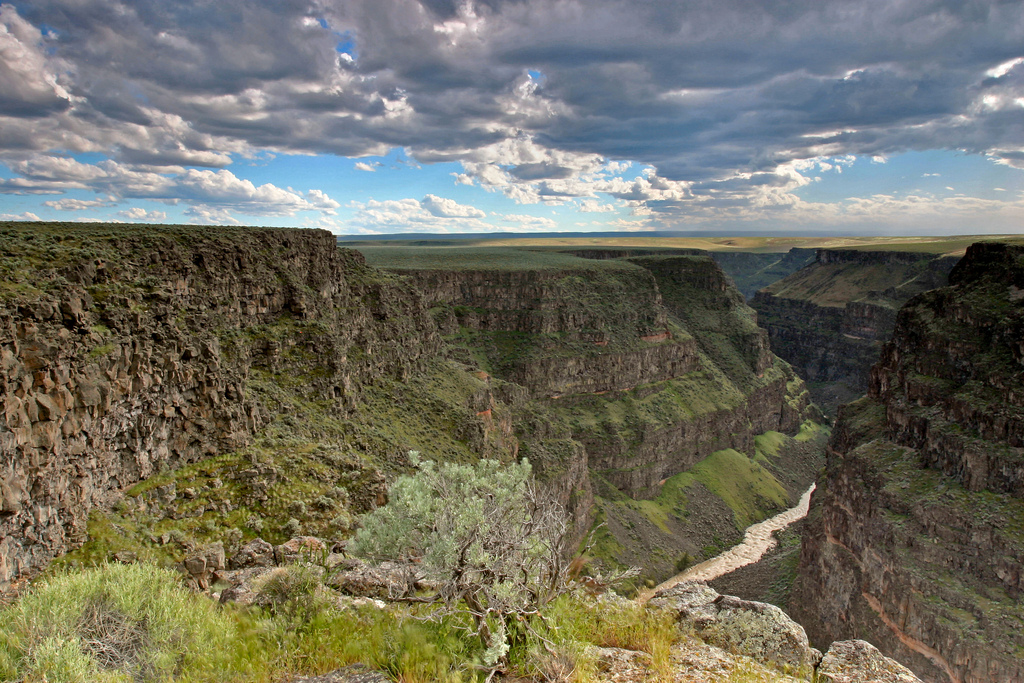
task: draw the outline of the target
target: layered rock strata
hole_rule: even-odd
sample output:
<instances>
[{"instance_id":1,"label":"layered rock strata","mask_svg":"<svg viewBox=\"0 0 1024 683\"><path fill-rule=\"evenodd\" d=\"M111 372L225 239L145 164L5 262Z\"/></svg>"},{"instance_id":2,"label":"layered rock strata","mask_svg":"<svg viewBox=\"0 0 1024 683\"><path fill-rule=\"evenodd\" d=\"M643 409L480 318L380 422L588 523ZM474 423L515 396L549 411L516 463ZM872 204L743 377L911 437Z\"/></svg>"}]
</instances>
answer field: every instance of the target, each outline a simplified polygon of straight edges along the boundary
<instances>
[{"instance_id":1,"label":"layered rock strata","mask_svg":"<svg viewBox=\"0 0 1024 683\"><path fill-rule=\"evenodd\" d=\"M763 327L768 330L773 351L792 365L805 381L816 383L840 383L849 391L858 395L867 389L869 370L892 331L899 307L914 295L944 285L948 273L958 259L914 253L819 249L814 263L758 292L751 301Z\"/></svg>"},{"instance_id":2,"label":"layered rock strata","mask_svg":"<svg viewBox=\"0 0 1024 683\"><path fill-rule=\"evenodd\" d=\"M697 369L695 340L683 331L670 329L661 297L650 273L627 263L590 264L577 258L576 268L526 268L508 271L489 269L400 269L423 294L426 305L443 305L436 313L441 331L451 335L467 329L477 338L487 338L482 347L492 370L503 378L527 387L536 397L627 390L641 384L673 378Z\"/></svg>"},{"instance_id":3,"label":"layered rock strata","mask_svg":"<svg viewBox=\"0 0 1024 683\"><path fill-rule=\"evenodd\" d=\"M544 267L509 269L463 267L458 269L387 266L413 280L451 340L484 355L494 374L526 387L538 398L557 399L572 422L587 426L573 431L573 437L585 445L590 466L621 490L639 498L655 496L663 479L683 471L718 449L732 448L753 453L753 436L771 430L794 432L808 415L809 398L788 367L771 353L765 332L756 326L755 316L715 262L707 256L668 256L654 255L590 264L580 260L575 269ZM613 419L603 413L629 413L633 407L608 409L617 402L654 401L654 396L666 396L657 418ZM635 388L636 396L622 396Z\"/></svg>"},{"instance_id":4,"label":"layered rock strata","mask_svg":"<svg viewBox=\"0 0 1024 683\"><path fill-rule=\"evenodd\" d=\"M973 245L949 276L950 286L915 297L900 312L893 336L872 371L869 395L842 410L829 448L826 476L815 495L803 545L791 607L819 648L836 639L863 636L928 680L968 682L1021 680L1024 676L1021 594L1024 583L1024 334L1024 246L986 243Z\"/></svg>"},{"instance_id":5,"label":"layered rock strata","mask_svg":"<svg viewBox=\"0 0 1024 683\"><path fill-rule=\"evenodd\" d=\"M247 388L251 370L283 374L296 367L319 369L307 390L336 401L340 415L351 407L361 384L381 375L406 376L440 345L435 327L407 285L368 278L360 253L338 250L330 233L298 230L158 229L139 232L101 228L53 229L5 227L1 236L5 286L0 298L0 586L84 541L89 510L114 500L124 488L148 476L246 443L266 420L266 410Z\"/></svg>"}]
</instances>

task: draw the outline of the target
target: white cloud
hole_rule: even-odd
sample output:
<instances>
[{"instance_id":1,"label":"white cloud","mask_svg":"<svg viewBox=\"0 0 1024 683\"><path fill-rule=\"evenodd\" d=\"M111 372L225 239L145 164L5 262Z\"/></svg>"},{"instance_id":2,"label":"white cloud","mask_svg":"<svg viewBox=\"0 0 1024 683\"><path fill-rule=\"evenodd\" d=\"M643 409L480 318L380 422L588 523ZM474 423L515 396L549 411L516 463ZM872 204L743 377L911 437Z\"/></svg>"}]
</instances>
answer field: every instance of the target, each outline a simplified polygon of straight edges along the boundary
<instances>
[{"instance_id":1,"label":"white cloud","mask_svg":"<svg viewBox=\"0 0 1024 683\"><path fill-rule=\"evenodd\" d=\"M113 201L100 199L92 200L82 200L67 198L66 199L46 201L43 205L62 211L77 211L114 206L117 202Z\"/></svg>"},{"instance_id":2,"label":"white cloud","mask_svg":"<svg viewBox=\"0 0 1024 683\"><path fill-rule=\"evenodd\" d=\"M234 217L230 211L225 208L200 204L191 207L185 211L185 215L190 216L190 222L196 224L200 224L221 225L225 224L232 225L241 225L241 221Z\"/></svg>"},{"instance_id":3,"label":"white cloud","mask_svg":"<svg viewBox=\"0 0 1024 683\"><path fill-rule=\"evenodd\" d=\"M24 212L20 214L14 214L6 213L0 214L0 220L7 221L38 221L42 220L39 216L31 212Z\"/></svg>"},{"instance_id":4,"label":"white cloud","mask_svg":"<svg viewBox=\"0 0 1024 683\"><path fill-rule=\"evenodd\" d=\"M1019 65L1024 64L1024 57L1017 57L1017 58L1004 62L988 70L985 75L990 78L1002 78L1012 71L1013 69Z\"/></svg>"},{"instance_id":5,"label":"white cloud","mask_svg":"<svg viewBox=\"0 0 1024 683\"><path fill-rule=\"evenodd\" d=\"M36 156L30 159L11 163L10 168L22 174L23 178L0 181L0 191L10 193L57 193L73 189L88 189L108 195L106 200L89 200L67 199L48 201L45 205L62 210L82 210L112 205L125 198L147 199L171 203L184 202L191 205L205 207L198 216L224 215L228 212L259 216L291 216L303 211L316 211L328 215L334 214L341 204L319 189L312 189L304 194L267 183L258 186L246 179L239 178L226 169L217 170L179 169L174 173L158 173L135 168L109 160L96 164L86 164L68 157ZM223 211L212 213L211 207L219 207Z\"/></svg>"},{"instance_id":6,"label":"white cloud","mask_svg":"<svg viewBox=\"0 0 1024 683\"><path fill-rule=\"evenodd\" d=\"M42 32L20 16L14 6L4 3L0 8L0 114L38 116L60 112L71 106L71 95L58 81L57 71L65 68L58 59L47 58L47 49Z\"/></svg>"},{"instance_id":7,"label":"white cloud","mask_svg":"<svg viewBox=\"0 0 1024 683\"><path fill-rule=\"evenodd\" d=\"M481 210L471 206L459 204L453 200L446 198L442 198L432 194L427 194L420 202L421 207L433 215L438 217L451 218L483 218L487 215Z\"/></svg>"},{"instance_id":8,"label":"white cloud","mask_svg":"<svg viewBox=\"0 0 1024 683\"><path fill-rule=\"evenodd\" d=\"M150 221L154 222L167 220L167 213L154 210L148 211L140 207L133 207L129 209L117 212L117 214L123 218L133 221Z\"/></svg>"},{"instance_id":9,"label":"white cloud","mask_svg":"<svg viewBox=\"0 0 1024 683\"><path fill-rule=\"evenodd\" d=\"M553 231L558 228L558 224L555 220L544 217L539 217L521 214L505 214L499 216L500 220L504 222L516 224L514 229L518 231Z\"/></svg>"},{"instance_id":10,"label":"white cloud","mask_svg":"<svg viewBox=\"0 0 1024 683\"><path fill-rule=\"evenodd\" d=\"M617 210L616 205L609 203L604 203L594 199L584 199L579 201L578 202L578 211L582 213L596 213L613 212Z\"/></svg>"},{"instance_id":11,"label":"white cloud","mask_svg":"<svg viewBox=\"0 0 1024 683\"><path fill-rule=\"evenodd\" d=\"M732 215L740 204L756 210L792 204L791 190L826 173L841 173L857 154L877 162L910 149L961 149L1015 167L1024 166L1019 108L1024 105L1024 56L993 64L991 55L1021 54L1018 3L991 3L980 13L965 3L854 3L826 0L785 5L722 0L713 9L675 1L576 0L361 0L291 3L103 0L94 4L38 2L0 5L0 158L17 177L0 180L0 192L28 195L88 190L117 197L185 203L197 209L218 206L232 215L289 216L311 211L329 217L339 203L324 194L215 174L241 157L302 152L364 158L404 147L419 162L454 161L464 165L455 182L502 193L517 202L594 206L610 194L636 212L659 214L685 206ZM427 202L437 218L482 218L465 209ZM58 154L92 153L109 161L90 165ZM629 158L651 172L625 180ZM356 160L352 168L372 172L378 165ZM352 43L339 54L339 37Z\"/></svg>"},{"instance_id":12,"label":"white cloud","mask_svg":"<svg viewBox=\"0 0 1024 683\"><path fill-rule=\"evenodd\" d=\"M337 231L348 233L383 233L406 232L422 233L435 232L447 233L458 232L484 232L496 230L496 225L480 219L484 217L483 211L476 215L447 215L431 212L422 202L415 199L408 198L400 200L369 200L365 202L351 202L348 207L355 210L353 216L348 220L338 225ZM473 213L466 211L460 213Z\"/></svg>"}]
</instances>

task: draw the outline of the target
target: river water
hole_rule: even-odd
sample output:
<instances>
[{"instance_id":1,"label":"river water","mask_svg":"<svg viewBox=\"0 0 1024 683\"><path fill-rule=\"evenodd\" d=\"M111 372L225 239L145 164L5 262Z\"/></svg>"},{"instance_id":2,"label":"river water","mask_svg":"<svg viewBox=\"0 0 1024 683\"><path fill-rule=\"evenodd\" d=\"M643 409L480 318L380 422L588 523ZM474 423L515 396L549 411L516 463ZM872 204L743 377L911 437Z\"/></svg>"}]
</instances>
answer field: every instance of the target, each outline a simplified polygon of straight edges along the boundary
<instances>
[{"instance_id":1,"label":"river water","mask_svg":"<svg viewBox=\"0 0 1024 683\"><path fill-rule=\"evenodd\" d=\"M803 493L797 505L773 517L748 527L742 542L718 555L691 567L651 589L641 591L637 598L641 603L645 602L658 591L669 588L683 581L709 581L757 561L776 544L774 533L805 517L808 513L810 497L817 485L813 484Z\"/></svg>"}]
</instances>

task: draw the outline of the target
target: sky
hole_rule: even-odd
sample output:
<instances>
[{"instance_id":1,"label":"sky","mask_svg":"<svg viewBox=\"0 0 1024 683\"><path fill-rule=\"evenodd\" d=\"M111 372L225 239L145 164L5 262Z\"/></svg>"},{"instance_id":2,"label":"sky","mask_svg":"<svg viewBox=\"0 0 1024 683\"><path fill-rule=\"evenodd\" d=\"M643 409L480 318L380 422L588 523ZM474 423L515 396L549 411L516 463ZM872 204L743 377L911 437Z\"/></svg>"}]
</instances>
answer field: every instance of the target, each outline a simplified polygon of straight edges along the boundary
<instances>
[{"instance_id":1,"label":"sky","mask_svg":"<svg viewBox=\"0 0 1024 683\"><path fill-rule=\"evenodd\" d=\"M603 231L831 232L841 234L986 234L1024 232L1024 0L263 0L35 0L0 5L0 220L110 221L319 227L339 234Z\"/></svg>"}]
</instances>

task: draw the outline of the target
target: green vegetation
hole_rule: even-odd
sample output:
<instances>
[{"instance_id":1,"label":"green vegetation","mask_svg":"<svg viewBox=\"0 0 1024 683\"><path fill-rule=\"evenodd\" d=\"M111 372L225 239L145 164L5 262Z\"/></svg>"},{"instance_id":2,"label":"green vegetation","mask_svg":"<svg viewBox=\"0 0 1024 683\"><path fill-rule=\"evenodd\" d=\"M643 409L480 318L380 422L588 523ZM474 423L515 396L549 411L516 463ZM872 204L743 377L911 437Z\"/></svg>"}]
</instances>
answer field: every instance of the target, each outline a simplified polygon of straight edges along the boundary
<instances>
[{"instance_id":1,"label":"green vegetation","mask_svg":"<svg viewBox=\"0 0 1024 683\"><path fill-rule=\"evenodd\" d=\"M435 586L436 592L430 598L452 614L467 614L473 618L473 630L480 639L485 667L500 667L507 662L510 641L530 634L529 618L568 588L568 519L563 508L549 495L541 493L531 476L531 467L527 460L503 466L496 461L483 459L474 466L422 462L415 451L409 453L417 473L399 478L391 488L389 503L366 516L350 551L376 560L399 559L416 565Z\"/></svg>"},{"instance_id":2,"label":"green vegetation","mask_svg":"<svg viewBox=\"0 0 1024 683\"><path fill-rule=\"evenodd\" d=\"M34 590L0 615L6 628L0 633L0 679L13 680L20 675L36 681L101 682L155 681L173 678L211 681L230 655L226 649L236 634L231 618L217 610L212 602L183 588L173 572L144 565L111 565L84 572L59 574L35 586Z\"/></svg>"},{"instance_id":3,"label":"green vegetation","mask_svg":"<svg viewBox=\"0 0 1024 683\"><path fill-rule=\"evenodd\" d=\"M0 678L55 683L214 683L233 682L272 683L299 674L316 675L358 662L406 683L482 683L490 670L482 644L464 635L471 622L463 612L438 613L434 606L418 604L338 609L310 566L295 565L277 570L258 588L268 607L224 608L182 587L174 573L145 564L111 565L50 578L0 614L8 628L0 634ZM671 647L700 642L678 627L669 612L647 609L635 603L596 599L576 589L529 616L509 644L506 671L514 677L577 683L593 683L600 678L593 646L621 648L648 653L653 680L672 680ZM735 681L743 681L750 664L737 664Z\"/></svg>"},{"instance_id":4,"label":"green vegetation","mask_svg":"<svg viewBox=\"0 0 1024 683\"><path fill-rule=\"evenodd\" d=\"M712 493L724 501L733 512L737 531L741 531L748 526L784 509L788 504L788 495L776 478L756 460L732 449L726 449L713 453L687 471L667 479L658 500L663 506L675 505L682 492L697 482L701 483ZM767 457L764 453L758 452L759 457Z\"/></svg>"},{"instance_id":5,"label":"green vegetation","mask_svg":"<svg viewBox=\"0 0 1024 683\"><path fill-rule=\"evenodd\" d=\"M872 263L859 262L815 263L767 287L766 291L777 297L810 301L820 306L841 308L852 302L868 303L896 310L908 299L916 294L945 285L946 274L955 262L955 258L933 257L923 251L918 259L909 261L902 258L896 261Z\"/></svg>"},{"instance_id":6,"label":"green vegetation","mask_svg":"<svg viewBox=\"0 0 1024 683\"><path fill-rule=\"evenodd\" d=\"M278 544L299 533L340 540L350 536L357 517L376 505L378 496L383 497L385 478L409 471L408 450L430 449L448 462L473 462L483 454L507 459L515 443L499 429L488 428L473 408L473 399L487 387L484 381L440 359L406 382L384 378L363 390L358 405L360 420L341 419L333 403L317 396L301 375L252 371L248 387L260 404L271 408L273 417L250 446L150 477L130 488L114 510L92 512L87 543L57 561L57 565L96 566L120 551L129 551L146 560L166 565L182 560L191 544L220 541L230 550L258 536ZM490 414L493 422L510 419L509 408L497 403ZM300 524L298 529L287 526L293 517Z\"/></svg>"},{"instance_id":7,"label":"green vegetation","mask_svg":"<svg viewBox=\"0 0 1024 683\"><path fill-rule=\"evenodd\" d=\"M808 419L794 437L769 431L754 438L755 449L751 457L729 448L714 452L685 471L666 479L654 500L634 500L619 492L594 473L598 512L594 528L594 542L589 553L602 563L612 567L643 563L644 577L658 582L678 572L677 565L681 557L689 556L690 561L701 561L718 554L740 540L746 527L769 517L794 504L800 492L788 492L783 485L786 466L793 452L808 448L822 447L829 434L829 429ZM731 513L732 523L728 528L706 527L701 515L692 515L692 501L699 500L705 515L709 507L709 497Z\"/></svg>"}]
</instances>

